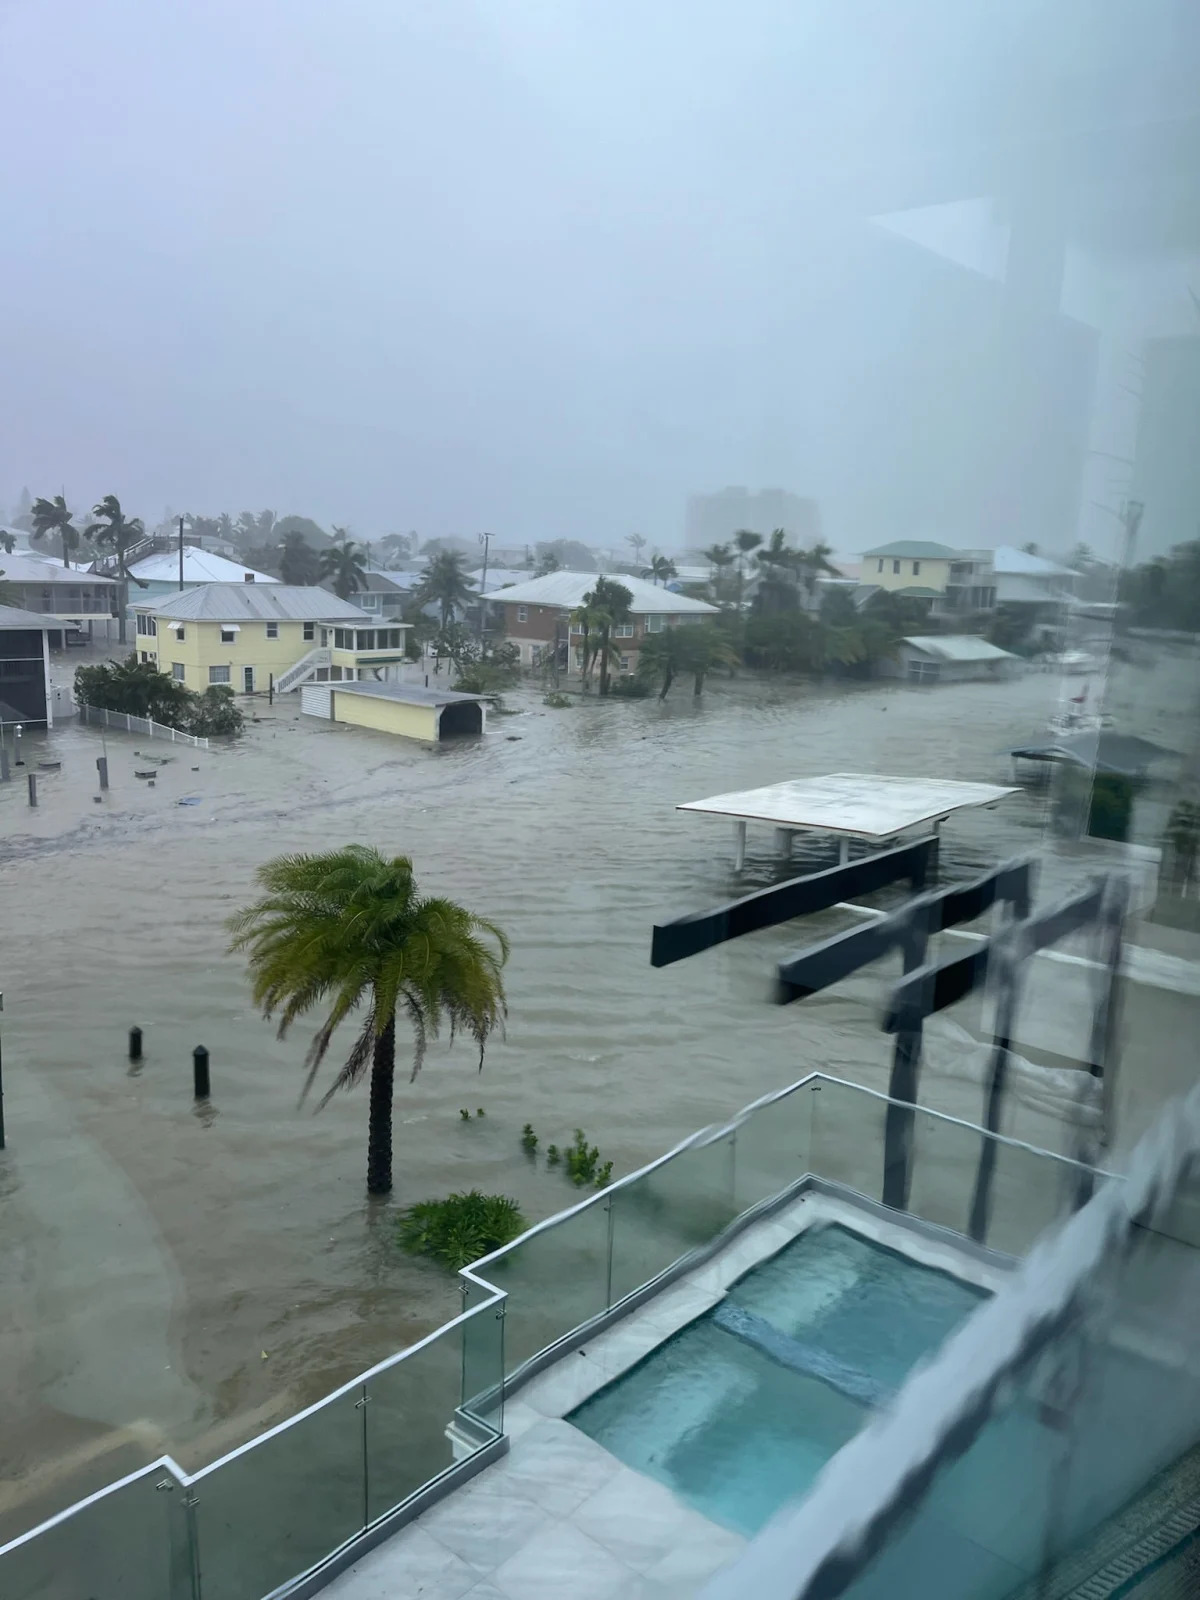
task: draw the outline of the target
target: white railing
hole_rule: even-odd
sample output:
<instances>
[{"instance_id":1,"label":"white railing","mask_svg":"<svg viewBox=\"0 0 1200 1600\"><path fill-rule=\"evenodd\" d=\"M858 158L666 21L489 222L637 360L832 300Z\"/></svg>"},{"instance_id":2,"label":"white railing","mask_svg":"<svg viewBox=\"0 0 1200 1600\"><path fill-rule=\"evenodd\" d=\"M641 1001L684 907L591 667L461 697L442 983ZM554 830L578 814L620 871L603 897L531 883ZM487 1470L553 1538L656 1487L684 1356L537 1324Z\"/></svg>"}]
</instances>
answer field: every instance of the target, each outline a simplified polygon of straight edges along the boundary
<instances>
[{"instance_id":1,"label":"white railing","mask_svg":"<svg viewBox=\"0 0 1200 1600\"><path fill-rule=\"evenodd\" d=\"M84 723L112 728L184 744L194 748L208 749L211 743L207 737L195 736L159 723L150 719L91 706L81 702L77 708L79 720Z\"/></svg>"},{"instance_id":2,"label":"white railing","mask_svg":"<svg viewBox=\"0 0 1200 1600\"><path fill-rule=\"evenodd\" d=\"M297 687L304 681L319 667L330 665L332 653L329 647L317 647L310 651L285 672L275 679L274 686L275 693L286 693Z\"/></svg>"}]
</instances>

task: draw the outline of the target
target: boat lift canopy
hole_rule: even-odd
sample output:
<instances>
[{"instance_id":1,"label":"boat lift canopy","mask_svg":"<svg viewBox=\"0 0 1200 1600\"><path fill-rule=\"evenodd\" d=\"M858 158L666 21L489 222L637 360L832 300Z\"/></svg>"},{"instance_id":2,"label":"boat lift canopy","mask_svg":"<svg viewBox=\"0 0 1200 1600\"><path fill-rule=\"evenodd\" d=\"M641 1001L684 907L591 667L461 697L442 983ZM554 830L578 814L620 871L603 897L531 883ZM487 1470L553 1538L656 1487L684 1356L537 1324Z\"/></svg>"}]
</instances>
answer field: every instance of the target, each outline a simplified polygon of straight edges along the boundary
<instances>
[{"instance_id":1,"label":"boat lift canopy","mask_svg":"<svg viewBox=\"0 0 1200 1600\"><path fill-rule=\"evenodd\" d=\"M1013 787L970 782L856 773L835 774L791 780L755 789L728 793L678 805L677 810L723 815L735 819L736 867L744 866L746 823L753 820L774 824L783 854L790 854L792 833L801 830L839 838L841 859L846 861L851 838L882 846L914 828L935 828L957 810L991 806L1019 790Z\"/></svg>"}]
</instances>

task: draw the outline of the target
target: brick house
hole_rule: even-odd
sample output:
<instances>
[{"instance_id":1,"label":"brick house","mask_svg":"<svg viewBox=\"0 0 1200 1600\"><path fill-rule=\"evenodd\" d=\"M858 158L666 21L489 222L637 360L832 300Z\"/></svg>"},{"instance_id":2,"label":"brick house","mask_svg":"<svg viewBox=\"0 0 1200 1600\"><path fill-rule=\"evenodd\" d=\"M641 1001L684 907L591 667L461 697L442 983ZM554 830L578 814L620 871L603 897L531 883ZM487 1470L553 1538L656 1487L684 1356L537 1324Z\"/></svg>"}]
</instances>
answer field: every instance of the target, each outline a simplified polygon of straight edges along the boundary
<instances>
[{"instance_id":1,"label":"brick house","mask_svg":"<svg viewBox=\"0 0 1200 1600\"><path fill-rule=\"evenodd\" d=\"M506 641L519 646L522 667L538 666L549 649L556 652L561 670L574 674L582 668L582 632L571 619L598 581L598 574L559 571L502 589L487 597L489 624ZM630 621L614 630L614 642L622 652L613 669L620 674L635 671L642 641L648 636L681 625L710 623L720 613L716 606L630 576L618 574L613 578L631 593Z\"/></svg>"}]
</instances>

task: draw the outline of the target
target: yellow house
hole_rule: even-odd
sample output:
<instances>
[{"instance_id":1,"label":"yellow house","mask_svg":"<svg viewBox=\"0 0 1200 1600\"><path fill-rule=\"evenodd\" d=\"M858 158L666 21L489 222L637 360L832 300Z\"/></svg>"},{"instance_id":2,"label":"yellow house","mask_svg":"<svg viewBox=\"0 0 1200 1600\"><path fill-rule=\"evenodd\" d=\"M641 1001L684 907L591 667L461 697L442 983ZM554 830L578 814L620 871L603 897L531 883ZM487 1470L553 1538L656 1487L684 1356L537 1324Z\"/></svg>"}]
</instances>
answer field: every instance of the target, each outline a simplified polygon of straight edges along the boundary
<instances>
[{"instance_id":1,"label":"yellow house","mask_svg":"<svg viewBox=\"0 0 1200 1600\"><path fill-rule=\"evenodd\" d=\"M135 617L135 646L140 660L151 662L196 693L215 685L228 685L237 693L286 692L310 681L384 681L397 675L404 658L405 625L389 622L385 627L354 605L318 587L246 584L205 584L176 594L131 602Z\"/></svg>"},{"instance_id":2,"label":"yellow house","mask_svg":"<svg viewBox=\"0 0 1200 1600\"><path fill-rule=\"evenodd\" d=\"M874 585L893 592L908 590L924 591L918 598L930 598L944 593L950 580L952 564L962 559L958 550L930 541L900 540L866 551L862 554L859 580L862 585Z\"/></svg>"}]
</instances>

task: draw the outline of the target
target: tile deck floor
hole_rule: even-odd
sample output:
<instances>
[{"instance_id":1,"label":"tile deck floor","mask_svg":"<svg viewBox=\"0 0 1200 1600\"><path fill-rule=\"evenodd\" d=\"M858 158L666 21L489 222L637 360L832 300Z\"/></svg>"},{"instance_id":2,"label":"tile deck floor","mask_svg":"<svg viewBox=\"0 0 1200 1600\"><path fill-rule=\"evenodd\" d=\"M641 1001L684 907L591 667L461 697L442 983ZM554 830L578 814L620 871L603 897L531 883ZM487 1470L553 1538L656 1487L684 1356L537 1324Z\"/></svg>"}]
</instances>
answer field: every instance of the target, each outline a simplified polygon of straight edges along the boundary
<instances>
[{"instance_id":1,"label":"tile deck floor","mask_svg":"<svg viewBox=\"0 0 1200 1600\"><path fill-rule=\"evenodd\" d=\"M564 1419L566 1413L721 1299L728 1285L814 1223L840 1221L926 1264L943 1268L987 1288L995 1288L998 1272L908 1229L823 1196L810 1195L734 1240L724 1251L528 1383L504 1408L510 1453L353 1564L321 1593L326 1600L646 1600L690 1600L703 1583L742 1549L746 1540L697 1513L662 1484L630 1468Z\"/></svg>"}]
</instances>

